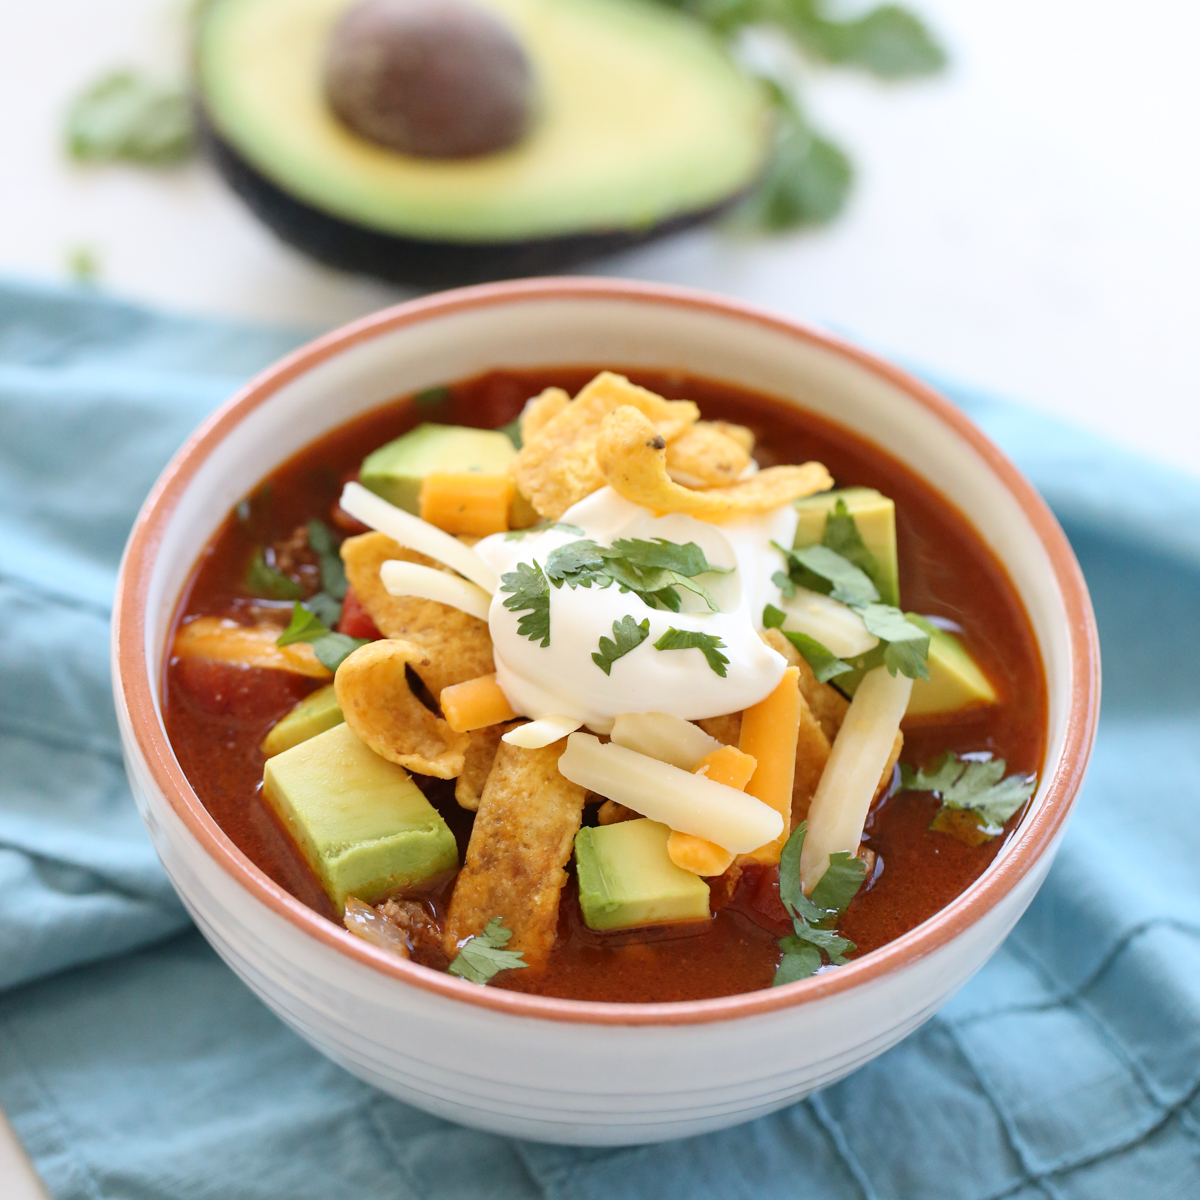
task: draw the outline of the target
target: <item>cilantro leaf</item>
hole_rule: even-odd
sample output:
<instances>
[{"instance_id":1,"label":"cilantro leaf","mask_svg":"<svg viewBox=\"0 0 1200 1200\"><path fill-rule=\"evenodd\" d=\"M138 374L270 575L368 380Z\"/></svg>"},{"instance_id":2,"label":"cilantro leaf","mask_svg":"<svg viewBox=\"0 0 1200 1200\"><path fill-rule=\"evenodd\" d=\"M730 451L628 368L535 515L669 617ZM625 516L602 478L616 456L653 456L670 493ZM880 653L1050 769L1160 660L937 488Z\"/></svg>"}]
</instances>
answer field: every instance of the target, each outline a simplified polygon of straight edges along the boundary
<instances>
[{"instance_id":1,"label":"cilantro leaf","mask_svg":"<svg viewBox=\"0 0 1200 1200\"><path fill-rule=\"evenodd\" d=\"M796 922L797 932L780 940L779 944L786 954L798 952L808 945L826 953L832 965L843 965L848 961L845 956L846 952L855 950L856 946L851 940L841 936L834 930L810 927Z\"/></svg>"},{"instance_id":2,"label":"cilantro leaf","mask_svg":"<svg viewBox=\"0 0 1200 1200\"><path fill-rule=\"evenodd\" d=\"M307 528L309 545L319 556L323 591L337 601L344 600L348 585L343 565L337 545L330 530L323 522L314 519L308 522Z\"/></svg>"},{"instance_id":3,"label":"cilantro leaf","mask_svg":"<svg viewBox=\"0 0 1200 1200\"><path fill-rule=\"evenodd\" d=\"M926 27L915 14L894 4L882 5L856 18L841 21L825 18L820 0L793 0L789 7L791 32L810 54L829 63L857 66L880 78L893 79L936 73L946 64L945 54Z\"/></svg>"},{"instance_id":4,"label":"cilantro leaf","mask_svg":"<svg viewBox=\"0 0 1200 1200\"><path fill-rule=\"evenodd\" d=\"M322 591L316 593L303 602L304 607L317 616L326 625L331 628L337 625L341 617L342 609L342 603L326 592Z\"/></svg>"},{"instance_id":5,"label":"cilantro leaf","mask_svg":"<svg viewBox=\"0 0 1200 1200\"><path fill-rule=\"evenodd\" d=\"M788 937L780 940L780 945L789 944L772 980L772 986L779 986L799 981L808 978L817 973L823 964L820 951L815 947L798 943L798 939Z\"/></svg>"},{"instance_id":6,"label":"cilantro leaf","mask_svg":"<svg viewBox=\"0 0 1200 1200\"><path fill-rule=\"evenodd\" d=\"M700 574L712 572L726 574L732 569L714 567L708 561L702 548L693 541L685 544L673 543L666 539L657 538L650 541L641 539L619 539L612 544L612 555L625 561L636 569L662 568L690 578Z\"/></svg>"},{"instance_id":7,"label":"cilantro leaf","mask_svg":"<svg viewBox=\"0 0 1200 1200\"><path fill-rule=\"evenodd\" d=\"M826 544L821 544L790 550L776 543L771 544L788 559L788 576L778 573L771 578L789 598L795 594L796 584L843 602L862 618L868 631L880 639L881 645L848 663L838 659L813 639L806 639L806 644L796 640L796 635L784 631L813 667L822 683L848 670L886 666L892 676L901 673L913 679L929 678L927 665L930 637L928 630L894 607L881 603L877 587L863 569ZM832 519L844 518L850 526L835 524L833 538L856 555L862 538L840 499Z\"/></svg>"},{"instance_id":8,"label":"cilantro leaf","mask_svg":"<svg viewBox=\"0 0 1200 1200\"><path fill-rule=\"evenodd\" d=\"M251 595L262 598L280 600L297 600L303 593L302 586L267 562L264 549L260 546L256 551L247 572L245 586Z\"/></svg>"},{"instance_id":9,"label":"cilantro leaf","mask_svg":"<svg viewBox=\"0 0 1200 1200\"><path fill-rule=\"evenodd\" d=\"M599 652L591 654L592 659L606 675L610 675L613 662L637 648L649 635L649 619L644 619L639 625L630 614L612 623L613 639L601 635L599 641Z\"/></svg>"},{"instance_id":10,"label":"cilantro leaf","mask_svg":"<svg viewBox=\"0 0 1200 1200\"><path fill-rule=\"evenodd\" d=\"M349 657L356 649L368 643L371 639L357 638L335 632L330 632L313 640L314 652L319 661L331 671L335 673L345 659Z\"/></svg>"},{"instance_id":11,"label":"cilantro leaf","mask_svg":"<svg viewBox=\"0 0 1200 1200\"><path fill-rule=\"evenodd\" d=\"M499 427L498 431L504 433L512 443L515 449L519 451L523 448L523 441L521 433L520 415L509 422Z\"/></svg>"},{"instance_id":12,"label":"cilantro leaf","mask_svg":"<svg viewBox=\"0 0 1200 1200\"><path fill-rule=\"evenodd\" d=\"M927 663L930 643L930 635L909 620L897 609L880 603L854 607L862 618L868 631L885 642L883 662L893 676L900 672L913 679L929 679Z\"/></svg>"},{"instance_id":13,"label":"cilantro leaf","mask_svg":"<svg viewBox=\"0 0 1200 1200\"><path fill-rule=\"evenodd\" d=\"M930 828L951 833L973 844L1000 835L1005 824L1033 795L1037 786L1037 776L1016 774L1006 776L1006 760L985 756L960 757L948 750L931 769L914 770L906 764L901 767L901 791L927 791L938 795L943 804ZM946 809L968 814L975 818L975 824L955 819Z\"/></svg>"},{"instance_id":14,"label":"cilantro leaf","mask_svg":"<svg viewBox=\"0 0 1200 1200\"><path fill-rule=\"evenodd\" d=\"M726 645L719 636L688 630L681 630L671 627L654 643L654 648L661 651L665 650L698 649L702 652L710 668L720 677L726 677L726 669L729 659L718 651Z\"/></svg>"},{"instance_id":15,"label":"cilantro leaf","mask_svg":"<svg viewBox=\"0 0 1200 1200\"><path fill-rule=\"evenodd\" d=\"M806 832L806 823L801 822L788 838L781 855L779 867L780 899L792 919L793 934L780 939L778 945L784 953L773 981L773 986L808 978L822 967L824 953L832 966L843 965L847 960L846 955L856 949L855 943L841 935L833 928L860 888L865 877L865 863L843 851L831 855L829 866L809 898L804 895L800 882L800 863Z\"/></svg>"},{"instance_id":16,"label":"cilantro leaf","mask_svg":"<svg viewBox=\"0 0 1200 1200\"><path fill-rule=\"evenodd\" d=\"M547 518L531 526L521 529L511 531L505 534L505 541L518 541L530 534L535 534L551 529L556 529L579 536L583 535L584 529L569 523L559 522Z\"/></svg>"},{"instance_id":17,"label":"cilantro leaf","mask_svg":"<svg viewBox=\"0 0 1200 1200\"><path fill-rule=\"evenodd\" d=\"M447 968L448 972L468 981L485 986L502 970L527 968L528 964L523 959L523 952L503 950L513 936L512 931L504 927L500 917L492 917L482 933L467 939L454 959Z\"/></svg>"},{"instance_id":18,"label":"cilantro leaf","mask_svg":"<svg viewBox=\"0 0 1200 1200\"><path fill-rule=\"evenodd\" d=\"M782 629L787 614L771 604L764 607L763 622L765 628L777 628L791 643L810 665L818 682L823 683L855 669L851 664L839 658L814 638L802 633Z\"/></svg>"},{"instance_id":19,"label":"cilantro leaf","mask_svg":"<svg viewBox=\"0 0 1200 1200\"><path fill-rule=\"evenodd\" d=\"M860 568L826 545L818 544L786 552L793 564L814 575L821 581L813 590L820 591L845 604L858 605L877 603L880 599L878 591L868 575ZM804 585L804 579L795 579L797 583Z\"/></svg>"},{"instance_id":20,"label":"cilantro leaf","mask_svg":"<svg viewBox=\"0 0 1200 1200\"><path fill-rule=\"evenodd\" d=\"M809 898L816 907L840 918L862 886L866 875L866 865L863 860L844 851L839 851L830 855L829 866L813 889Z\"/></svg>"},{"instance_id":21,"label":"cilantro leaf","mask_svg":"<svg viewBox=\"0 0 1200 1200\"><path fill-rule=\"evenodd\" d=\"M838 497L834 510L827 515L821 543L855 565L877 585L878 565L864 542L855 519L849 512L844 498Z\"/></svg>"},{"instance_id":22,"label":"cilantro leaf","mask_svg":"<svg viewBox=\"0 0 1200 1200\"><path fill-rule=\"evenodd\" d=\"M370 639L356 638L331 631L318 615L297 601L294 606L290 624L277 640L276 644L282 646L300 642L312 643L315 655L322 664L335 673L343 661L359 647L366 644Z\"/></svg>"},{"instance_id":23,"label":"cilantro leaf","mask_svg":"<svg viewBox=\"0 0 1200 1200\"><path fill-rule=\"evenodd\" d=\"M172 165L191 157L196 145L195 121L186 88L156 82L130 70L113 72L96 81L73 100L66 117L67 149L74 160L96 162L127 162L153 166Z\"/></svg>"},{"instance_id":24,"label":"cilantro leaf","mask_svg":"<svg viewBox=\"0 0 1200 1200\"><path fill-rule=\"evenodd\" d=\"M602 579L601 586L609 586L611 579L604 578L605 556L600 546L591 539L581 539L553 549L547 558L545 572L547 580L559 589L565 581L572 589L581 586L589 589L593 582Z\"/></svg>"},{"instance_id":25,"label":"cilantro leaf","mask_svg":"<svg viewBox=\"0 0 1200 1200\"><path fill-rule=\"evenodd\" d=\"M540 644L543 649L550 645L549 589L546 576L539 564L535 560L533 564L518 563L515 571L503 574L499 590L512 594L503 602L503 606L514 612L526 614L519 619L517 630L520 635Z\"/></svg>"}]
</instances>

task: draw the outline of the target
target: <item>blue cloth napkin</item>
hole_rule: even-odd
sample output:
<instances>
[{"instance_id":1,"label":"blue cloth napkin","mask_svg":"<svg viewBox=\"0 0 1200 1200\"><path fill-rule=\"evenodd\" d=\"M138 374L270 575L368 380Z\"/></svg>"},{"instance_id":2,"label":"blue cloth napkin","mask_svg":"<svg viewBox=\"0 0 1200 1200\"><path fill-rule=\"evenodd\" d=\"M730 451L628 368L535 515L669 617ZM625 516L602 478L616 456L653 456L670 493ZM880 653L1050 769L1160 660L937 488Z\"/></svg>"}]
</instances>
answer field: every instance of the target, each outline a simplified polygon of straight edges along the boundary
<instances>
[{"instance_id":1,"label":"blue cloth napkin","mask_svg":"<svg viewBox=\"0 0 1200 1200\"><path fill-rule=\"evenodd\" d=\"M769 1197L923 1200L1164 1198L1200 1196L1200 483L1137 460L1090 436L996 400L947 388L1035 480L1059 514L1084 565L1099 615L1105 670L1104 716L1093 768L1058 861L1034 904L1000 952L934 1021L852 1077L780 1113L720 1134L646 1148L606 1150L538 1146L465 1130L395 1102L334 1067L281 1025L191 931L142 830L124 782L109 691L107 625L114 574L127 529L153 478L193 425L244 378L298 340L286 334L155 315L84 294L0 284L0 989L0 1101L57 1200L146 1200L507 1197L576 1200Z\"/></svg>"}]
</instances>

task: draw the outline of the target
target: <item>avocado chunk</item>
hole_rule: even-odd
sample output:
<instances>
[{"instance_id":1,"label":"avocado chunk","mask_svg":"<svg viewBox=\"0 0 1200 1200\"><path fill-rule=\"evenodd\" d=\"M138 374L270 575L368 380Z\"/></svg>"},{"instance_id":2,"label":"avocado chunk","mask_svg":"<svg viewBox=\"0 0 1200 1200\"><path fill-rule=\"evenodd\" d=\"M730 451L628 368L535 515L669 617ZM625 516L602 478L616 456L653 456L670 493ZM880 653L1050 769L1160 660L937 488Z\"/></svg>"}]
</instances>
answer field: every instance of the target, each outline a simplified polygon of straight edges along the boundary
<instances>
[{"instance_id":1,"label":"avocado chunk","mask_svg":"<svg viewBox=\"0 0 1200 1200\"><path fill-rule=\"evenodd\" d=\"M910 614L908 618L930 634L929 680L915 680L906 716L945 715L995 703L997 699L995 688L959 640L949 633L936 627L921 617Z\"/></svg>"},{"instance_id":2,"label":"avocado chunk","mask_svg":"<svg viewBox=\"0 0 1200 1200\"><path fill-rule=\"evenodd\" d=\"M666 825L643 818L604 826L581 828L574 841L580 905L587 927L600 931L706 919L709 915L709 886L699 877L674 865L666 851L670 830Z\"/></svg>"},{"instance_id":3,"label":"avocado chunk","mask_svg":"<svg viewBox=\"0 0 1200 1200\"><path fill-rule=\"evenodd\" d=\"M996 703L997 694L992 684L959 640L916 614L908 613L907 618L931 635L928 662L929 678L915 680L905 717L947 715ZM836 676L832 682L847 695L853 696L865 672L857 670Z\"/></svg>"},{"instance_id":4,"label":"avocado chunk","mask_svg":"<svg viewBox=\"0 0 1200 1200\"><path fill-rule=\"evenodd\" d=\"M831 491L804 498L794 502L800 516L793 547L800 548L820 543L824 534L826 518L834 510L839 499L845 502L849 515L853 517L866 547L875 560L877 568L875 581L882 603L899 606L899 585L894 502L874 489L855 487Z\"/></svg>"},{"instance_id":5,"label":"avocado chunk","mask_svg":"<svg viewBox=\"0 0 1200 1200\"><path fill-rule=\"evenodd\" d=\"M374 753L343 722L267 760L264 770L264 796L298 846L340 914L349 895L371 904L389 894L415 886L453 869L457 864L457 846L450 830L404 769Z\"/></svg>"},{"instance_id":6,"label":"avocado chunk","mask_svg":"<svg viewBox=\"0 0 1200 1200\"><path fill-rule=\"evenodd\" d=\"M263 742L261 748L264 755L270 758L342 722L344 717L337 703L333 684L329 684L313 692L272 727Z\"/></svg>"},{"instance_id":7,"label":"avocado chunk","mask_svg":"<svg viewBox=\"0 0 1200 1200\"><path fill-rule=\"evenodd\" d=\"M510 438L501 431L425 423L369 454L360 468L360 483L394 505L415 514L419 513L419 496L422 481L426 475L435 472L477 471L487 474L506 474L516 451Z\"/></svg>"},{"instance_id":8,"label":"avocado chunk","mask_svg":"<svg viewBox=\"0 0 1200 1200\"><path fill-rule=\"evenodd\" d=\"M488 10L461 0L362 0L345 12L333 28L325 66L325 90L330 107L352 130L381 145L410 154L438 158L470 157L506 148L521 139L532 117L533 71L523 48L506 25Z\"/></svg>"},{"instance_id":9,"label":"avocado chunk","mask_svg":"<svg viewBox=\"0 0 1200 1200\"><path fill-rule=\"evenodd\" d=\"M347 0L209 0L200 16L194 56L201 121L209 151L232 187L285 240L330 264L410 284L434 286L558 270L686 227L725 211L751 190L765 171L774 144L773 117L767 93L700 23L666 5L618 0L475 0L476 5L507 26L528 60L535 85L531 116L513 145L471 157L437 158L406 152L363 136L336 114L326 94L326 68L334 29L349 7Z\"/></svg>"}]
</instances>

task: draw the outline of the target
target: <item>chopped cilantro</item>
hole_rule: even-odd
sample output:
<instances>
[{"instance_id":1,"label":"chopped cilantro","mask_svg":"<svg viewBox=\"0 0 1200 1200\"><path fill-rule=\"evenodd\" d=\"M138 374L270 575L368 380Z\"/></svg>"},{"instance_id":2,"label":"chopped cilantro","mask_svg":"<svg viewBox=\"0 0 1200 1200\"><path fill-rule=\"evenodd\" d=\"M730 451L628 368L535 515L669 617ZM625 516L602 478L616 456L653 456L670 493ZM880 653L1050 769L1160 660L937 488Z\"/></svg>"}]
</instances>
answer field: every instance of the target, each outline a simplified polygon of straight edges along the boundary
<instances>
[{"instance_id":1,"label":"chopped cilantro","mask_svg":"<svg viewBox=\"0 0 1200 1200\"><path fill-rule=\"evenodd\" d=\"M319 556L323 591L337 601L344 599L348 585L343 565L337 545L329 528L323 522L314 519L308 522L307 528L309 545Z\"/></svg>"},{"instance_id":2,"label":"chopped cilantro","mask_svg":"<svg viewBox=\"0 0 1200 1200\"><path fill-rule=\"evenodd\" d=\"M665 650L700 649L710 667L720 677L726 677L726 669L729 659L719 652L725 645L722 639L715 635L686 630L681 630L671 627L654 643L654 648L661 651Z\"/></svg>"},{"instance_id":3,"label":"chopped cilantro","mask_svg":"<svg viewBox=\"0 0 1200 1200\"><path fill-rule=\"evenodd\" d=\"M794 597L797 585L828 596L847 605L862 618L868 631L880 639L881 645L849 662L842 661L810 637L802 644L796 635L785 631L823 683L851 669L870 669L883 664L893 676L900 673L914 679L928 679L929 632L893 606L880 603L880 594L870 575L878 569L844 503L840 498L833 513L827 517L823 543L790 550L776 543L772 543L787 559L788 572L778 572L771 577L787 599Z\"/></svg>"},{"instance_id":4,"label":"chopped cilantro","mask_svg":"<svg viewBox=\"0 0 1200 1200\"><path fill-rule=\"evenodd\" d=\"M844 499L839 497L832 512L827 515L821 543L837 553L857 567L875 583L877 588L878 564L864 542L854 517L850 514Z\"/></svg>"},{"instance_id":5,"label":"chopped cilantro","mask_svg":"<svg viewBox=\"0 0 1200 1200\"><path fill-rule=\"evenodd\" d=\"M427 388L416 394L414 400L419 409L425 410L437 409L451 398L451 389L447 386L441 385Z\"/></svg>"},{"instance_id":6,"label":"chopped cilantro","mask_svg":"<svg viewBox=\"0 0 1200 1200\"><path fill-rule=\"evenodd\" d=\"M719 606L705 587L694 578L704 573L728 573L709 564L702 549L695 543L679 544L663 539L620 539L611 547L602 547L588 538L556 548L547 559L546 574L553 586L590 587L594 581L600 588L617 584L622 591L635 593L648 607L677 612L681 609L680 588L692 592L703 600L710 611L717 611Z\"/></svg>"},{"instance_id":7,"label":"chopped cilantro","mask_svg":"<svg viewBox=\"0 0 1200 1200\"><path fill-rule=\"evenodd\" d=\"M549 590L546 575L535 560L532 565L518 562L516 569L502 576L500 590L511 594L503 602L503 606L516 613L525 613L518 621L518 633L545 648L550 645L550 627Z\"/></svg>"},{"instance_id":8,"label":"chopped cilantro","mask_svg":"<svg viewBox=\"0 0 1200 1200\"><path fill-rule=\"evenodd\" d=\"M331 629L337 625L340 620L342 611L342 603L324 591L320 591L302 602L304 607L319 618L326 625Z\"/></svg>"},{"instance_id":9,"label":"chopped cilantro","mask_svg":"<svg viewBox=\"0 0 1200 1200\"><path fill-rule=\"evenodd\" d=\"M569 523L559 522L547 518L531 526L521 529L511 531L505 534L505 541L515 541L522 540L525 536L542 532L551 529L556 529L579 536L583 535L584 529Z\"/></svg>"},{"instance_id":10,"label":"chopped cilantro","mask_svg":"<svg viewBox=\"0 0 1200 1200\"><path fill-rule=\"evenodd\" d=\"M504 433L510 440L517 451L521 450L523 446L523 440L521 435L520 418L519 416L511 421L499 427L498 431Z\"/></svg>"},{"instance_id":11,"label":"chopped cilantro","mask_svg":"<svg viewBox=\"0 0 1200 1200\"><path fill-rule=\"evenodd\" d=\"M513 935L510 929L504 928L501 917L492 917L482 933L466 940L447 969L451 973L465 980L481 985L486 985L502 970L527 968L528 964L523 959L523 952L504 950Z\"/></svg>"},{"instance_id":12,"label":"chopped cilantro","mask_svg":"<svg viewBox=\"0 0 1200 1200\"><path fill-rule=\"evenodd\" d=\"M763 624L765 628L777 628L805 659L813 670L815 678L822 683L853 670L852 665L839 658L814 638L802 633L782 629L787 614L771 604L764 607Z\"/></svg>"},{"instance_id":13,"label":"chopped cilantro","mask_svg":"<svg viewBox=\"0 0 1200 1200\"><path fill-rule=\"evenodd\" d=\"M942 806L931 825L932 829L949 833L971 844L978 844L1002 833L1006 821L1031 798L1037 786L1037 776L1022 774L1006 775L1006 760L994 758L988 753L959 756L948 750L930 769L914 769L906 764L901 766L901 791L929 791L940 798Z\"/></svg>"},{"instance_id":14,"label":"chopped cilantro","mask_svg":"<svg viewBox=\"0 0 1200 1200\"><path fill-rule=\"evenodd\" d=\"M814 975L823 965L823 953L834 966L845 964L848 954L856 948L852 941L837 933L836 924L860 889L865 878L865 863L845 852L831 854L829 866L809 897L804 896L800 883L800 861L806 833L806 823L801 822L788 838L781 855L779 871L780 899L793 922L793 934L779 940L783 956L773 981L773 987L793 982Z\"/></svg>"},{"instance_id":15,"label":"chopped cilantro","mask_svg":"<svg viewBox=\"0 0 1200 1200\"><path fill-rule=\"evenodd\" d=\"M355 638L332 631L317 614L299 602L295 603L290 625L277 640L277 645L284 646L299 642L311 642L318 661L335 673L340 665L355 650L371 639Z\"/></svg>"},{"instance_id":16,"label":"chopped cilantro","mask_svg":"<svg viewBox=\"0 0 1200 1200\"><path fill-rule=\"evenodd\" d=\"M246 575L245 586L251 595L261 598L279 600L296 600L302 595L303 589L298 583L271 565L267 563L264 550L261 546L256 551Z\"/></svg>"},{"instance_id":17,"label":"chopped cilantro","mask_svg":"<svg viewBox=\"0 0 1200 1200\"><path fill-rule=\"evenodd\" d=\"M157 82L130 70L112 72L95 82L72 101L66 117L67 150L75 160L93 162L127 162L153 166L172 165L191 157L196 145L195 120L186 87Z\"/></svg>"},{"instance_id":18,"label":"chopped cilantro","mask_svg":"<svg viewBox=\"0 0 1200 1200\"><path fill-rule=\"evenodd\" d=\"M594 652L591 657L596 664L606 675L610 675L613 662L637 648L649 635L649 619L644 619L639 625L630 614L618 621L613 622L613 639L601 635L599 642L599 652Z\"/></svg>"}]
</instances>

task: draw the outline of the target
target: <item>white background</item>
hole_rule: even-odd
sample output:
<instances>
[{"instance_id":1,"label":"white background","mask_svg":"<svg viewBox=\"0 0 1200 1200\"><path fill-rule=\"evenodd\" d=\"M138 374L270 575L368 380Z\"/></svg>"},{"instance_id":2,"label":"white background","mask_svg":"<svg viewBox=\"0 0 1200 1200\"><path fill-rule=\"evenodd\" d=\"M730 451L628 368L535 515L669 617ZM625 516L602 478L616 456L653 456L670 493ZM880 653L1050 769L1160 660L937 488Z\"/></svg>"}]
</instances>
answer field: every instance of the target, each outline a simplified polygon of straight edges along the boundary
<instances>
[{"instance_id":1,"label":"white background","mask_svg":"<svg viewBox=\"0 0 1200 1200\"><path fill-rule=\"evenodd\" d=\"M598 265L600 271L716 289L832 326L875 348L1102 431L1124 444L1200 474L1200 74L1195 65L1200 7L1186 0L915 0L952 53L952 69L936 80L890 87L832 72L812 76L811 106L827 131L852 149L860 174L849 212L831 229L754 243L719 232L699 232ZM61 111L74 90L114 64L135 63L162 71L182 70L184 0L0 0L0 273L63 280L71 249L87 245L101 261L101 285L118 294L179 309L324 328L405 296L401 291L321 269L274 241L201 164L163 173L71 167L60 154ZM19 1200L37 1186L19 1184L20 1156L0 1121L0 1192Z\"/></svg>"}]
</instances>

